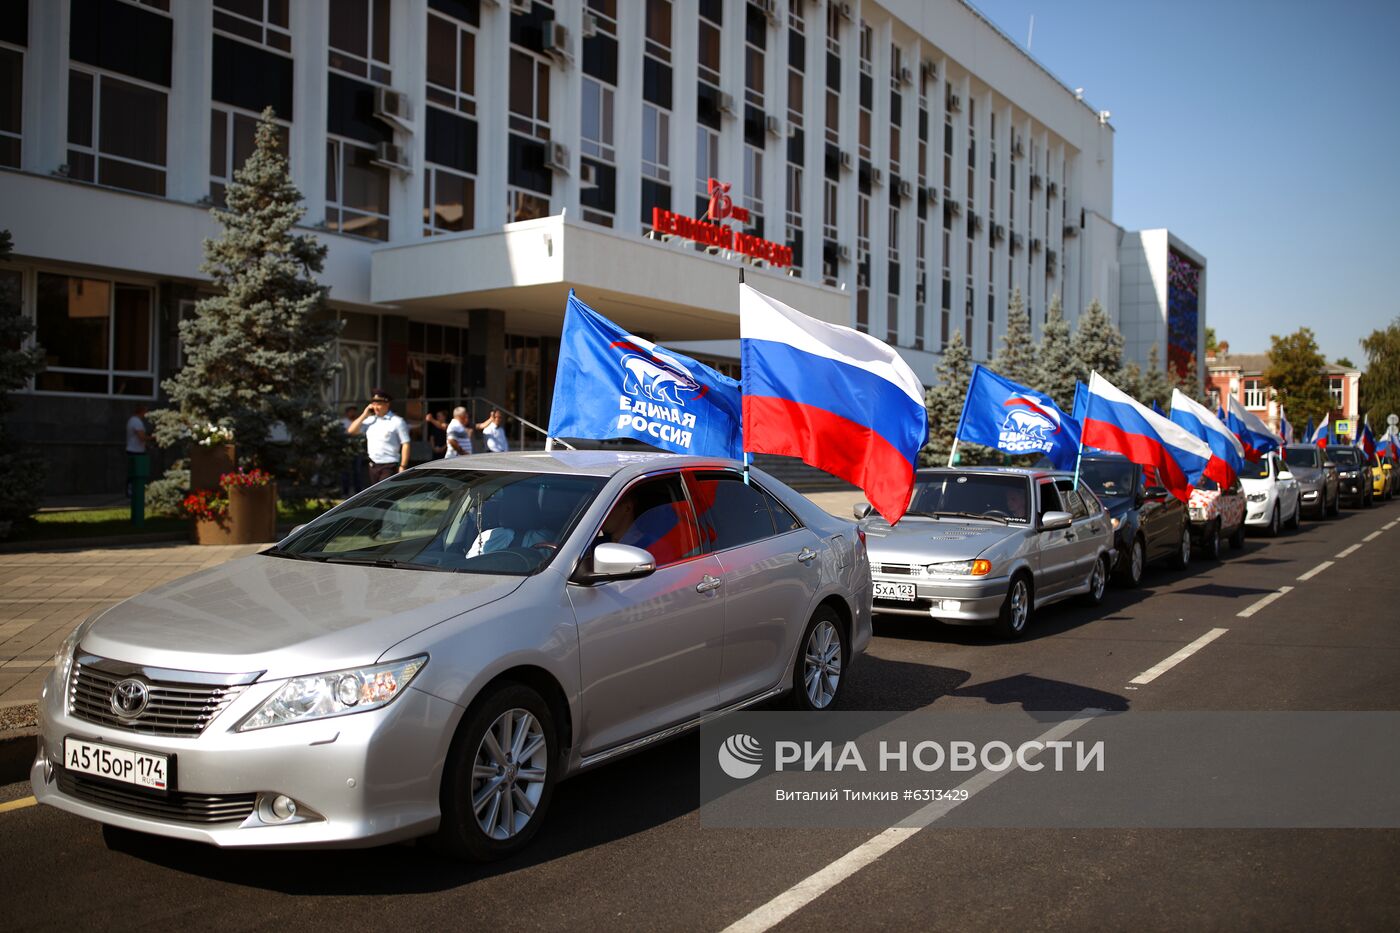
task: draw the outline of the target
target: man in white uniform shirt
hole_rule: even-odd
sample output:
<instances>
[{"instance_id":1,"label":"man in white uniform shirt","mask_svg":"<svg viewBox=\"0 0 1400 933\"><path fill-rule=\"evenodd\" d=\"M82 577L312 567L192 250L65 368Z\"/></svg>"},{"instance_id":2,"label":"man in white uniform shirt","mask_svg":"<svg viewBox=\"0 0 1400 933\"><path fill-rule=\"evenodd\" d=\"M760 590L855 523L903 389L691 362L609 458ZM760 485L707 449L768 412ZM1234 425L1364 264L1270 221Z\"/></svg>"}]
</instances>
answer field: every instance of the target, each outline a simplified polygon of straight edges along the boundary
<instances>
[{"instance_id":1,"label":"man in white uniform shirt","mask_svg":"<svg viewBox=\"0 0 1400 933\"><path fill-rule=\"evenodd\" d=\"M374 389L369 403L364 410L347 428L347 433L354 435L363 431L366 438L370 463L369 472L369 482L374 484L408 468L410 452L410 435L407 421L390 411L391 397L381 389Z\"/></svg>"},{"instance_id":2,"label":"man in white uniform shirt","mask_svg":"<svg viewBox=\"0 0 1400 933\"><path fill-rule=\"evenodd\" d=\"M472 454L471 430L466 407L459 406L454 409L452 420L448 422L446 430L446 438L447 450L444 459L449 459Z\"/></svg>"}]
</instances>

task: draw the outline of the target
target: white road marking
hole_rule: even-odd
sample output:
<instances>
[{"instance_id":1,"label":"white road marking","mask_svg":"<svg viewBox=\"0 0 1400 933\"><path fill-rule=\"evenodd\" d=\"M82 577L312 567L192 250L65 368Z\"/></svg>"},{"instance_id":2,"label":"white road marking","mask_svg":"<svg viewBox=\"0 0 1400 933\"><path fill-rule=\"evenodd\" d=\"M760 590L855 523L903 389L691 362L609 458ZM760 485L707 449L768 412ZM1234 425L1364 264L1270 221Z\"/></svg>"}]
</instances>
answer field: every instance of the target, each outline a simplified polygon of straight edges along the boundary
<instances>
[{"instance_id":1,"label":"white road marking","mask_svg":"<svg viewBox=\"0 0 1400 933\"><path fill-rule=\"evenodd\" d=\"M1334 561L1325 561L1310 570L1296 578L1300 582L1309 580L1334 565Z\"/></svg>"},{"instance_id":2,"label":"white road marking","mask_svg":"<svg viewBox=\"0 0 1400 933\"><path fill-rule=\"evenodd\" d=\"M1400 518L1396 520L1393 520L1385 525L1384 525L1382 530L1389 530L1397 524L1397 522L1400 522Z\"/></svg>"},{"instance_id":3,"label":"white road marking","mask_svg":"<svg viewBox=\"0 0 1400 933\"><path fill-rule=\"evenodd\" d=\"M1215 628L1156 665L1131 680L1129 684L1142 685L1151 682L1227 632L1227 628Z\"/></svg>"},{"instance_id":4,"label":"white road marking","mask_svg":"<svg viewBox=\"0 0 1400 933\"><path fill-rule=\"evenodd\" d=\"M1338 559L1345 558L1359 549L1362 545L1358 543L1350 546L1346 548L1334 556Z\"/></svg>"},{"instance_id":5,"label":"white road marking","mask_svg":"<svg viewBox=\"0 0 1400 933\"><path fill-rule=\"evenodd\" d=\"M1368 535L1363 538L1363 542L1368 542L1372 541L1378 537L1383 533L1383 530L1377 530Z\"/></svg>"},{"instance_id":6,"label":"white road marking","mask_svg":"<svg viewBox=\"0 0 1400 933\"><path fill-rule=\"evenodd\" d=\"M866 866L871 864L946 814L963 801L944 800L931 803L861 844L727 927L722 933L761 933L772 928ZM1042 743L1062 739L1105 711L1088 708L1049 729L1035 740ZM1019 768L1013 767L1003 771L983 770L956 788L968 791L968 798Z\"/></svg>"},{"instance_id":7,"label":"white road marking","mask_svg":"<svg viewBox=\"0 0 1400 933\"><path fill-rule=\"evenodd\" d=\"M1266 595L1245 609L1237 613L1237 616L1243 618L1249 618L1286 594L1291 591L1294 587L1284 586L1277 591Z\"/></svg>"}]
</instances>

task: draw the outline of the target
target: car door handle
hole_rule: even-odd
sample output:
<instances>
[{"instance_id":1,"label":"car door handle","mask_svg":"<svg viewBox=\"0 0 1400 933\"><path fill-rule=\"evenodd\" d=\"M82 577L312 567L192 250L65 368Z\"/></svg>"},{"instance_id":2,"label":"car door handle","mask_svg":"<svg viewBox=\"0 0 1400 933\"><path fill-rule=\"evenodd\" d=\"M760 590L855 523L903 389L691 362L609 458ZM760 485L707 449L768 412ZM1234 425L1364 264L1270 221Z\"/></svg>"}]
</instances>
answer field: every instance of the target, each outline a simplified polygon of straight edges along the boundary
<instances>
[{"instance_id":1,"label":"car door handle","mask_svg":"<svg viewBox=\"0 0 1400 933\"><path fill-rule=\"evenodd\" d=\"M796 558L799 562L806 563L811 561L817 556L817 552L808 547L804 546L798 554Z\"/></svg>"},{"instance_id":2,"label":"car door handle","mask_svg":"<svg viewBox=\"0 0 1400 933\"><path fill-rule=\"evenodd\" d=\"M1065 535L1065 539L1069 541L1073 541L1077 539L1075 535L1072 531L1067 531Z\"/></svg>"},{"instance_id":3,"label":"car door handle","mask_svg":"<svg viewBox=\"0 0 1400 933\"><path fill-rule=\"evenodd\" d=\"M701 582L697 583L695 588L698 593L705 593L719 588L723 584L721 580L706 573Z\"/></svg>"}]
</instances>

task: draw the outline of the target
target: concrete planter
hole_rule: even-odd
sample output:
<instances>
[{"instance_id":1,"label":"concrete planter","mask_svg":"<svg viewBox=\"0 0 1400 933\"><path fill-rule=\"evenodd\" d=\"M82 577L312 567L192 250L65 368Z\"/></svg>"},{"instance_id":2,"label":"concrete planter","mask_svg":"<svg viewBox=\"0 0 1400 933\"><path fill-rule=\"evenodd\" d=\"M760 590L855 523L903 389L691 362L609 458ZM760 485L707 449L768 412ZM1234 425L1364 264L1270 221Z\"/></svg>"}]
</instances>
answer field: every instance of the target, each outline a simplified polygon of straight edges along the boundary
<instances>
[{"instance_id":1,"label":"concrete planter","mask_svg":"<svg viewBox=\"0 0 1400 933\"><path fill-rule=\"evenodd\" d=\"M191 444L189 448L190 482L190 489L219 489L221 475L236 470L235 449L233 444L210 446Z\"/></svg>"},{"instance_id":2,"label":"concrete planter","mask_svg":"<svg viewBox=\"0 0 1400 933\"><path fill-rule=\"evenodd\" d=\"M217 520L191 519L190 542L201 545L237 545L275 542L278 538L276 533L277 497L275 483L262 486L234 487L228 491L229 501L227 513Z\"/></svg>"},{"instance_id":3,"label":"concrete planter","mask_svg":"<svg viewBox=\"0 0 1400 933\"><path fill-rule=\"evenodd\" d=\"M215 545L228 545L238 543L234 540L230 523L227 515L217 519L204 519L192 518L190 522L190 540L193 544L210 546Z\"/></svg>"}]
</instances>

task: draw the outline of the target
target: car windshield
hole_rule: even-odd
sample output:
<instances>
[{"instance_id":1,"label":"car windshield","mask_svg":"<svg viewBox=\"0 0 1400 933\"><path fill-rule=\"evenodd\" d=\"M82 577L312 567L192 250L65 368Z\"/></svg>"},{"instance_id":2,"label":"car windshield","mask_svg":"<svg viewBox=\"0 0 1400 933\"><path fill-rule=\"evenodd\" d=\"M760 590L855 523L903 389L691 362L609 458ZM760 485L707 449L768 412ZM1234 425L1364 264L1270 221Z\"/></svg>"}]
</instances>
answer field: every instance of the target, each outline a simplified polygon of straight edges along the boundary
<instances>
[{"instance_id":1,"label":"car windshield","mask_svg":"<svg viewBox=\"0 0 1400 933\"><path fill-rule=\"evenodd\" d=\"M492 574L527 575L547 564L605 481L601 478L550 474L464 470L412 470L373 487L311 523L284 544L266 553L281 557L417 569Z\"/></svg>"},{"instance_id":2,"label":"car windshield","mask_svg":"<svg viewBox=\"0 0 1400 933\"><path fill-rule=\"evenodd\" d=\"M1256 462L1245 461L1241 468L1240 475L1241 478L1257 479L1266 479L1270 478L1270 463L1268 457L1265 457Z\"/></svg>"},{"instance_id":3,"label":"car windshield","mask_svg":"<svg viewBox=\"0 0 1400 933\"><path fill-rule=\"evenodd\" d=\"M1316 447L1310 446L1304 447L1288 447L1285 451L1285 460L1289 466L1295 467L1318 468Z\"/></svg>"},{"instance_id":4,"label":"car windshield","mask_svg":"<svg viewBox=\"0 0 1400 933\"><path fill-rule=\"evenodd\" d=\"M1126 461L1104 460L1083 460L1080 467L1081 480L1098 495L1107 498L1127 497L1132 494L1135 470L1133 464Z\"/></svg>"},{"instance_id":5,"label":"car windshield","mask_svg":"<svg viewBox=\"0 0 1400 933\"><path fill-rule=\"evenodd\" d=\"M1024 476L974 473L941 473L936 475L917 478L910 508L911 513L930 515L947 514L964 514L970 516L983 516L1004 521L1029 522L1028 483Z\"/></svg>"},{"instance_id":6,"label":"car windshield","mask_svg":"<svg viewBox=\"0 0 1400 933\"><path fill-rule=\"evenodd\" d=\"M1361 462L1357 452L1354 448L1346 447L1327 447L1327 457L1339 465L1357 465Z\"/></svg>"},{"instance_id":7,"label":"car windshield","mask_svg":"<svg viewBox=\"0 0 1400 933\"><path fill-rule=\"evenodd\" d=\"M1208 492L1218 491L1219 487L1215 480L1208 477L1203 476L1199 482L1194 485L1196 489Z\"/></svg>"}]
</instances>

